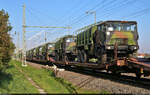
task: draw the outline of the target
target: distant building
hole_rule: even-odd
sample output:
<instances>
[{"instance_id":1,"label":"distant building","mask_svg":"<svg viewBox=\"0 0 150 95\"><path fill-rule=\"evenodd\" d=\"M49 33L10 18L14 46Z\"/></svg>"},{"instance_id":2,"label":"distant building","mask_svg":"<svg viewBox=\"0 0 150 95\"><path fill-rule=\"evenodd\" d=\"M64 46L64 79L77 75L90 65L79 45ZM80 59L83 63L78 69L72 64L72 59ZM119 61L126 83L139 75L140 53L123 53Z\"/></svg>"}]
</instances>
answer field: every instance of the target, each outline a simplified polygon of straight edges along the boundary
<instances>
[{"instance_id":1,"label":"distant building","mask_svg":"<svg viewBox=\"0 0 150 95\"><path fill-rule=\"evenodd\" d=\"M140 58L145 58L146 54L138 54L137 57Z\"/></svg>"}]
</instances>

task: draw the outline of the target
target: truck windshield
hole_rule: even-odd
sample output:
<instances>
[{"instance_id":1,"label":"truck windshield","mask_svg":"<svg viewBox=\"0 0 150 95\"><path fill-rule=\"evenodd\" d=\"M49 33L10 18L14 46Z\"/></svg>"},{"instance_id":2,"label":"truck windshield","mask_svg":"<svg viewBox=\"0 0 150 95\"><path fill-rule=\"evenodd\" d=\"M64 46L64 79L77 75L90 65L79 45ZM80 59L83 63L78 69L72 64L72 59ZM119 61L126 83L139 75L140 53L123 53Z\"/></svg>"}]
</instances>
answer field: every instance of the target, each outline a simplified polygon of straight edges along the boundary
<instances>
[{"instance_id":1,"label":"truck windshield","mask_svg":"<svg viewBox=\"0 0 150 95\"><path fill-rule=\"evenodd\" d=\"M48 44L48 49L50 49L54 47L54 44Z\"/></svg>"},{"instance_id":2,"label":"truck windshield","mask_svg":"<svg viewBox=\"0 0 150 95\"><path fill-rule=\"evenodd\" d=\"M72 38L67 38L66 41L67 43L74 42L74 39Z\"/></svg>"},{"instance_id":3,"label":"truck windshield","mask_svg":"<svg viewBox=\"0 0 150 95\"><path fill-rule=\"evenodd\" d=\"M107 30L110 31L136 31L136 24L128 23L112 23L107 25Z\"/></svg>"}]
</instances>

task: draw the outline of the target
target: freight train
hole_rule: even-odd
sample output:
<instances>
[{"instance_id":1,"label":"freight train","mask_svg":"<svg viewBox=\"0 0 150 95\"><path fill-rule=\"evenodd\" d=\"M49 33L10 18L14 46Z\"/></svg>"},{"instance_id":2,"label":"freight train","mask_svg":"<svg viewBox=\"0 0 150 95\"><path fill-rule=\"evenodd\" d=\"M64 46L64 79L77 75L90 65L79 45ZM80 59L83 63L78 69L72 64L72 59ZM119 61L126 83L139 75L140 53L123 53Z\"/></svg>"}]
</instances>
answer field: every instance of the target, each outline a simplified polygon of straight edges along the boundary
<instances>
[{"instance_id":1,"label":"freight train","mask_svg":"<svg viewBox=\"0 0 150 95\"><path fill-rule=\"evenodd\" d=\"M63 37L62 37L54 43L47 43L36 48L31 49L26 52L26 59L30 61L37 61L51 63L55 63L56 65L61 64L67 66L71 66L73 65L78 67L79 66L86 68L99 69L106 69L111 71L114 72L118 71L129 72L137 73L137 70L140 70L139 68L136 70L131 70L134 68L130 68L130 70L126 70L128 69L127 62L128 59L133 58L139 48L138 41L139 35L138 37L137 26L137 22L135 21L101 21L83 28L79 29L77 35L67 35ZM137 76L138 74L139 76L139 71L138 72ZM93 60L95 61L90 61Z\"/></svg>"}]
</instances>

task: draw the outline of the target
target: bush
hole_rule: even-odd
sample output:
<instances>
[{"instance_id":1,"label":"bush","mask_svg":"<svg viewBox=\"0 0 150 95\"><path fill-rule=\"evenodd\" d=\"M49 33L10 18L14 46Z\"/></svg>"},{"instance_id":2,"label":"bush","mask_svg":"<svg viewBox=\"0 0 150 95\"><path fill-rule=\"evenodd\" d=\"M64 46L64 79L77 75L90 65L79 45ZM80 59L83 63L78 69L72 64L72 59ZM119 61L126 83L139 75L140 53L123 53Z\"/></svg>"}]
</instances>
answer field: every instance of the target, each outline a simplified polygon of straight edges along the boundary
<instances>
[{"instance_id":1,"label":"bush","mask_svg":"<svg viewBox=\"0 0 150 95\"><path fill-rule=\"evenodd\" d=\"M0 13L0 71L4 70L5 68L8 64L8 63L10 60L15 48L15 46L12 41L12 37L11 39L9 32L12 28L10 24L8 19L9 17L8 13L7 13L3 10L1 10Z\"/></svg>"}]
</instances>

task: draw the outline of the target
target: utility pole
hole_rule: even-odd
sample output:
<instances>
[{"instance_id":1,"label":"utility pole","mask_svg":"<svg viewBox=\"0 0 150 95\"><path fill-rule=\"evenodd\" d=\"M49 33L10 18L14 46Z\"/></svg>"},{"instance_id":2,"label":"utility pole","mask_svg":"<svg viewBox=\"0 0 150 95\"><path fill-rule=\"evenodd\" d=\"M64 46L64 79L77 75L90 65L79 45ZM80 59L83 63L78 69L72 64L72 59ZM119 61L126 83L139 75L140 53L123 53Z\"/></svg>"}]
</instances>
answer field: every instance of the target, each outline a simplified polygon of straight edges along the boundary
<instances>
[{"instance_id":1,"label":"utility pole","mask_svg":"<svg viewBox=\"0 0 150 95\"><path fill-rule=\"evenodd\" d=\"M96 25L96 11L87 11L86 14L94 14L95 23Z\"/></svg>"},{"instance_id":2,"label":"utility pole","mask_svg":"<svg viewBox=\"0 0 150 95\"><path fill-rule=\"evenodd\" d=\"M24 3L23 8L23 27L22 25L23 33L23 43L22 56L22 66L27 66L26 61L26 46L25 33L26 32L25 28L26 24L25 19L26 19L25 16L25 9L26 7Z\"/></svg>"},{"instance_id":3,"label":"utility pole","mask_svg":"<svg viewBox=\"0 0 150 95\"><path fill-rule=\"evenodd\" d=\"M19 60L19 50L20 46L18 45L20 45L19 40L20 42L19 36L19 32L17 32L17 60Z\"/></svg>"},{"instance_id":4,"label":"utility pole","mask_svg":"<svg viewBox=\"0 0 150 95\"><path fill-rule=\"evenodd\" d=\"M47 40L46 32L45 30L45 44Z\"/></svg>"}]
</instances>

